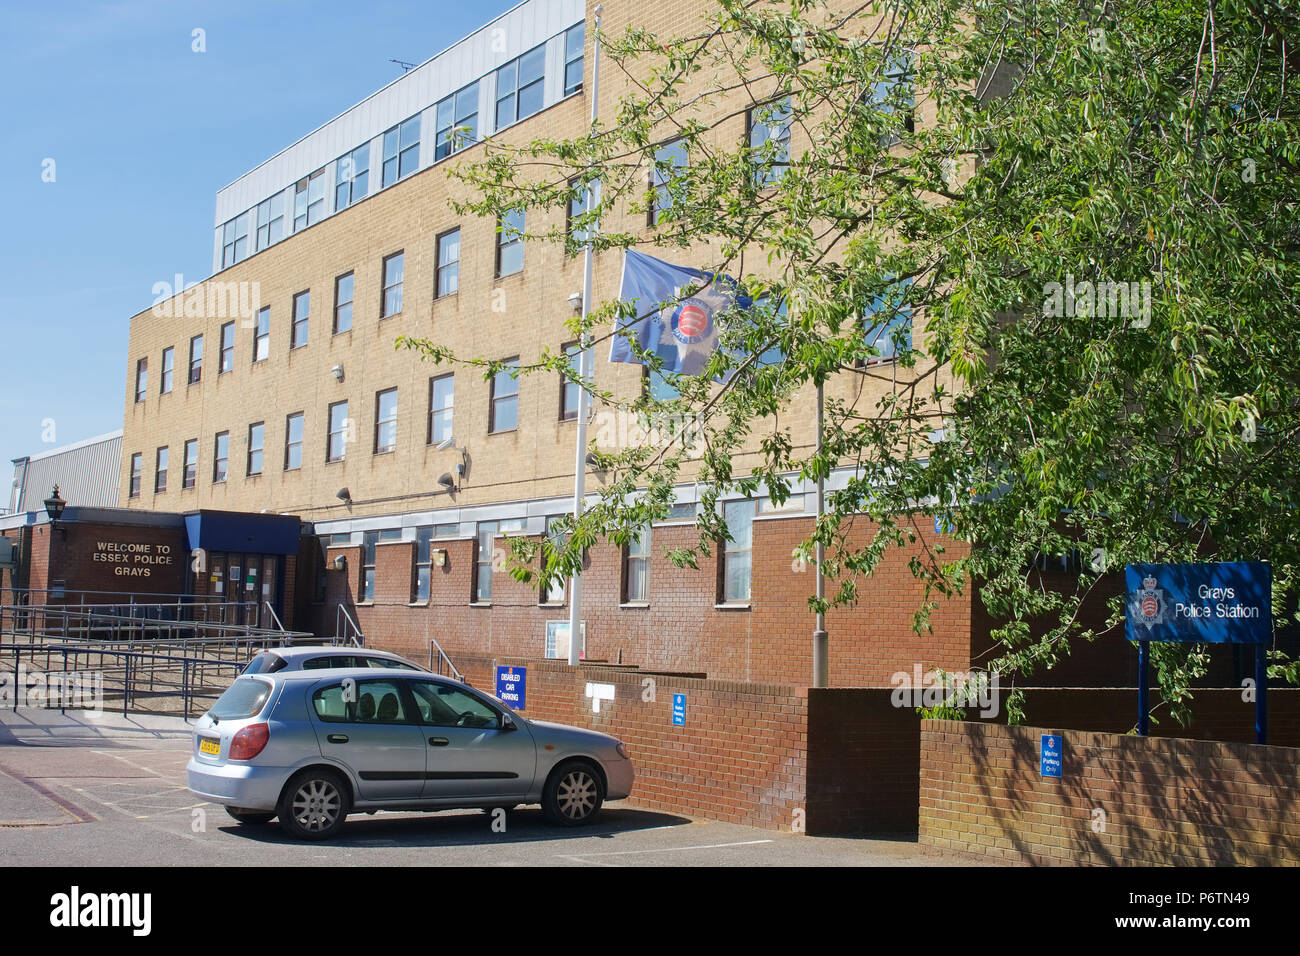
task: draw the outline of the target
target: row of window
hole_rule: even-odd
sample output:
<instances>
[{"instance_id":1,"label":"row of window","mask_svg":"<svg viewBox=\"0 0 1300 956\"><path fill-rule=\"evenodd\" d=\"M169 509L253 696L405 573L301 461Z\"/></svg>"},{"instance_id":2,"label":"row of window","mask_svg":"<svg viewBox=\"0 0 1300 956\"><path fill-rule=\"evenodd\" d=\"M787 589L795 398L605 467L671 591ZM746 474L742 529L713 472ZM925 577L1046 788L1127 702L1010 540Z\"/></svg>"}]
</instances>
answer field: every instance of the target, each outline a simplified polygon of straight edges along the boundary
<instances>
[{"instance_id":1,"label":"row of window","mask_svg":"<svg viewBox=\"0 0 1300 956\"><path fill-rule=\"evenodd\" d=\"M495 70L495 131L538 113L544 106L545 42ZM281 191L222 225L222 268L228 268L285 237L285 191ZM479 141L479 116L479 79L439 101L433 109L435 163ZM380 138L379 188L385 188L419 171L422 111L385 131ZM371 143L366 141L335 160L333 212L338 212L365 198L370 192ZM327 166L294 183L292 207L292 233L313 225L327 215ZM582 90L585 24L578 24L564 32L564 97ZM253 245L249 245L250 229L253 233Z\"/></svg>"},{"instance_id":2,"label":"row of window","mask_svg":"<svg viewBox=\"0 0 1300 956\"><path fill-rule=\"evenodd\" d=\"M723 514L733 538L720 551L717 602L727 604L749 602L752 565L752 527L758 504L751 499L726 503ZM493 572L500 567L503 550L497 547L498 536L524 532L524 518L480 522L476 524L470 603L487 604L492 600ZM651 528L642 527L623 550L621 597L623 604L642 604L650 601ZM460 538L460 524L452 523L421 527L416 530L415 574L411 602L429 601L435 540ZM376 547L382 542L403 540L401 528L363 532L359 586L360 601L374 601L376 578ZM539 604L563 602L568 582L552 582L540 591ZM555 529L563 516L557 515L546 518L546 539L556 548L565 546L563 536ZM694 517L695 505L683 505L668 516L670 521ZM341 535L332 544L351 544L351 535Z\"/></svg>"}]
</instances>

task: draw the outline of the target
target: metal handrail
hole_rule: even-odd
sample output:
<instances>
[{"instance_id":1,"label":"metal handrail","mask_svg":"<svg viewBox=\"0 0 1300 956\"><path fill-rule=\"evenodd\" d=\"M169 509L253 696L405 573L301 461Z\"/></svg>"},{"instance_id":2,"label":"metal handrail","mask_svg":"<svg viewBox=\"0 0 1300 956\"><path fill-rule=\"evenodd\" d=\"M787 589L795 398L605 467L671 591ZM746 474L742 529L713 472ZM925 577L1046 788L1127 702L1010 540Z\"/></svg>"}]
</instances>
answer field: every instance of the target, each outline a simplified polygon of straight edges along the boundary
<instances>
[{"instance_id":1,"label":"metal handrail","mask_svg":"<svg viewBox=\"0 0 1300 956\"><path fill-rule=\"evenodd\" d=\"M364 647L364 635L361 629L344 606L341 604L336 605L336 619L335 636L347 638L346 633L340 633L341 618L346 620L351 625L354 635L350 640L353 645L359 647Z\"/></svg>"},{"instance_id":2,"label":"metal handrail","mask_svg":"<svg viewBox=\"0 0 1300 956\"><path fill-rule=\"evenodd\" d=\"M266 608L280 631L284 632L286 630L283 625L270 602L266 600L264 603Z\"/></svg>"},{"instance_id":3,"label":"metal handrail","mask_svg":"<svg viewBox=\"0 0 1300 956\"><path fill-rule=\"evenodd\" d=\"M438 642L431 635L428 637L430 644L430 655L429 670L434 671L433 651L436 647L439 657L436 673L443 674L442 665L444 661L455 679L463 683L466 682L463 674L456 668L454 664Z\"/></svg>"}]
</instances>

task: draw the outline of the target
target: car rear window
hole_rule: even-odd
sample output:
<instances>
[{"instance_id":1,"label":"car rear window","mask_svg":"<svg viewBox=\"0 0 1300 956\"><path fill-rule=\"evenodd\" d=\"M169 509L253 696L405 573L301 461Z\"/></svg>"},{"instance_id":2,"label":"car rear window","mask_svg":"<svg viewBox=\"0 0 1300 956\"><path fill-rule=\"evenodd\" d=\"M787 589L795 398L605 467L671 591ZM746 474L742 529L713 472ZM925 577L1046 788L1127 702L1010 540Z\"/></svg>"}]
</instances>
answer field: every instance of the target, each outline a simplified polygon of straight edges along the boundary
<instances>
[{"instance_id":1,"label":"car rear window","mask_svg":"<svg viewBox=\"0 0 1300 956\"><path fill-rule=\"evenodd\" d=\"M240 677L221 695L209 712L218 719L241 719L250 717L260 712L269 696L272 688L270 684L261 680Z\"/></svg>"},{"instance_id":2,"label":"car rear window","mask_svg":"<svg viewBox=\"0 0 1300 956\"><path fill-rule=\"evenodd\" d=\"M242 673L246 674L273 673L287 666L285 659L276 653L270 652L264 652L255 656Z\"/></svg>"}]
</instances>

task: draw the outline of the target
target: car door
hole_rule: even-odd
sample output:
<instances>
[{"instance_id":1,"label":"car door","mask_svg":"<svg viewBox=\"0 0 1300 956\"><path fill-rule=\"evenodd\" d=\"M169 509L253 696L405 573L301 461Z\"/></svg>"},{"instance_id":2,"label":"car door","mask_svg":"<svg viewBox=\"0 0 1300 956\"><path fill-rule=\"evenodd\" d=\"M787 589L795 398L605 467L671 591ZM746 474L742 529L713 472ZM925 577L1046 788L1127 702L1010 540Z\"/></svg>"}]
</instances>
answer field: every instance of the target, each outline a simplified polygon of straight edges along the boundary
<instances>
[{"instance_id":1,"label":"car door","mask_svg":"<svg viewBox=\"0 0 1300 956\"><path fill-rule=\"evenodd\" d=\"M503 729L502 720L503 711L467 689L443 681L407 678L427 745L424 796L428 799L450 799L521 798L531 789L536 766L535 746L531 734L521 722L513 722L512 729Z\"/></svg>"},{"instance_id":2,"label":"car door","mask_svg":"<svg viewBox=\"0 0 1300 956\"><path fill-rule=\"evenodd\" d=\"M404 688L399 681L382 677L333 677L314 684L310 695L312 719L323 754L349 767L358 783L358 800L418 800L423 790L427 743Z\"/></svg>"}]
</instances>

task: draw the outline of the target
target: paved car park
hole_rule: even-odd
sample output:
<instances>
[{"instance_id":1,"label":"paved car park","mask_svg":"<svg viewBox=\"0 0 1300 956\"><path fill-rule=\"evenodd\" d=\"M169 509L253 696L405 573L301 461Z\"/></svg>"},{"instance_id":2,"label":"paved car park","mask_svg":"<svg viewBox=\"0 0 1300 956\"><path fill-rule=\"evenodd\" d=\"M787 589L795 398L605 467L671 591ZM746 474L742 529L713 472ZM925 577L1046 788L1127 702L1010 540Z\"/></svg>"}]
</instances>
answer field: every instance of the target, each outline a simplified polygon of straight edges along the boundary
<instances>
[{"instance_id":1,"label":"paved car park","mask_svg":"<svg viewBox=\"0 0 1300 956\"><path fill-rule=\"evenodd\" d=\"M0 712L0 865L118 866L333 865L635 866L762 865L967 865L981 861L924 849L913 842L812 837L703 820L636 807L634 800L609 804L593 826L572 830L544 824L539 807L523 807L501 818L477 810L351 816L340 837L327 843L300 843L275 826L240 826L219 806L201 801L186 789L184 770L191 746L189 725L181 718L109 715L93 718L80 714L22 710Z\"/></svg>"}]
</instances>

